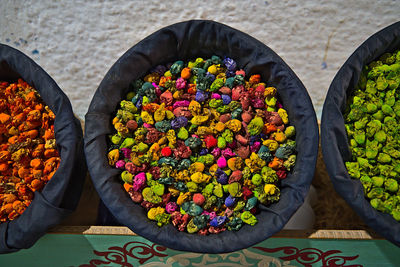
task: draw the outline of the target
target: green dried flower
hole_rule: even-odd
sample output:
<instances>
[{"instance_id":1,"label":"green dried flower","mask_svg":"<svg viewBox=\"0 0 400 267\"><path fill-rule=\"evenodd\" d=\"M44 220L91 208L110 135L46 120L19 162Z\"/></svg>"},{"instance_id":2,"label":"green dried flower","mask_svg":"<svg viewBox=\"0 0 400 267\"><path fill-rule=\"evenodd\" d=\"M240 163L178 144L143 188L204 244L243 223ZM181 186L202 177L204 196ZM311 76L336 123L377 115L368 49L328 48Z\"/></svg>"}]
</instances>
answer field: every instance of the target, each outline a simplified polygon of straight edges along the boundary
<instances>
[{"instance_id":1,"label":"green dried flower","mask_svg":"<svg viewBox=\"0 0 400 267\"><path fill-rule=\"evenodd\" d=\"M360 120L364 115L364 113L361 106L353 106L351 110L347 116L346 121L348 122L352 122Z\"/></svg>"},{"instance_id":2,"label":"green dried flower","mask_svg":"<svg viewBox=\"0 0 400 267\"><path fill-rule=\"evenodd\" d=\"M278 177L276 173L276 171L269 167L265 166L264 166L261 171L261 176L265 183L269 184L273 184L277 182L278 181ZM254 177L253 175L252 182Z\"/></svg>"},{"instance_id":3,"label":"green dried flower","mask_svg":"<svg viewBox=\"0 0 400 267\"><path fill-rule=\"evenodd\" d=\"M124 101L121 101L120 105L123 110L133 113L137 113L138 110L136 106L130 101L122 100Z\"/></svg>"},{"instance_id":4,"label":"green dried flower","mask_svg":"<svg viewBox=\"0 0 400 267\"><path fill-rule=\"evenodd\" d=\"M372 179L367 175L363 175L360 179L361 182L364 188L364 194L367 194L371 188L372 186Z\"/></svg>"},{"instance_id":5,"label":"green dried flower","mask_svg":"<svg viewBox=\"0 0 400 267\"><path fill-rule=\"evenodd\" d=\"M202 193L205 197L209 197L213 192L214 186L214 184L210 183L206 185L202 191Z\"/></svg>"},{"instance_id":6,"label":"green dried flower","mask_svg":"<svg viewBox=\"0 0 400 267\"><path fill-rule=\"evenodd\" d=\"M376 134L375 132L374 139L380 143L384 143L386 140L386 135L385 131L381 130L382 131L378 131Z\"/></svg>"},{"instance_id":7,"label":"green dried flower","mask_svg":"<svg viewBox=\"0 0 400 267\"><path fill-rule=\"evenodd\" d=\"M377 132L380 130L382 125L380 121L378 120L371 120L367 125L366 134L368 138L372 138L375 134Z\"/></svg>"},{"instance_id":8,"label":"green dried flower","mask_svg":"<svg viewBox=\"0 0 400 267\"><path fill-rule=\"evenodd\" d=\"M384 195L384 189L380 187L373 187L369 193L367 194L368 198L372 199L373 198L379 198L379 199L383 197Z\"/></svg>"},{"instance_id":9,"label":"green dried flower","mask_svg":"<svg viewBox=\"0 0 400 267\"><path fill-rule=\"evenodd\" d=\"M378 108L377 107L374 103L368 103L366 107L367 111L367 113L374 113L376 112Z\"/></svg>"},{"instance_id":10,"label":"green dried flower","mask_svg":"<svg viewBox=\"0 0 400 267\"><path fill-rule=\"evenodd\" d=\"M242 107L241 103L237 101L231 101L228 105L229 110L232 111L236 110L237 109Z\"/></svg>"},{"instance_id":11,"label":"green dried flower","mask_svg":"<svg viewBox=\"0 0 400 267\"><path fill-rule=\"evenodd\" d=\"M383 201L381 199L373 198L375 199L371 199L370 202L371 206L374 208L378 210L383 211L384 207L383 209Z\"/></svg>"},{"instance_id":12,"label":"green dried flower","mask_svg":"<svg viewBox=\"0 0 400 267\"><path fill-rule=\"evenodd\" d=\"M254 174L251 180L254 185L257 186L261 184L263 179L262 180L262 176L260 174L256 173L257 174Z\"/></svg>"},{"instance_id":13,"label":"green dried flower","mask_svg":"<svg viewBox=\"0 0 400 267\"><path fill-rule=\"evenodd\" d=\"M386 190L390 191L391 192L397 192L399 187L397 181L393 179L389 178L391 179L387 179L384 184Z\"/></svg>"},{"instance_id":14,"label":"green dried flower","mask_svg":"<svg viewBox=\"0 0 400 267\"><path fill-rule=\"evenodd\" d=\"M369 170L371 168L373 167L369 164L369 163L368 159L363 158L361 157L357 157L357 161L359 165L359 167L363 170Z\"/></svg>"},{"instance_id":15,"label":"green dried flower","mask_svg":"<svg viewBox=\"0 0 400 267\"><path fill-rule=\"evenodd\" d=\"M170 223L170 221L171 215L166 213L160 213L162 214L157 214L155 218L156 222L157 220L157 225L160 227L164 225L166 225Z\"/></svg>"},{"instance_id":16,"label":"green dried flower","mask_svg":"<svg viewBox=\"0 0 400 267\"><path fill-rule=\"evenodd\" d=\"M393 109L391 108L392 107L386 104L385 104L383 105L382 105L381 109L385 115L391 116L395 115Z\"/></svg>"},{"instance_id":17,"label":"green dried flower","mask_svg":"<svg viewBox=\"0 0 400 267\"><path fill-rule=\"evenodd\" d=\"M217 111L218 112L223 114L229 112L230 110L229 106L228 105L225 105L221 106L216 109Z\"/></svg>"},{"instance_id":18,"label":"green dried flower","mask_svg":"<svg viewBox=\"0 0 400 267\"><path fill-rule=\"evenodd\" d=\"M206 154L208 155L203 155L199 157L198 157L197 161L202 163L207 166L209 166L213 164L214 162L214 156L211 154Z\"/></svg>"},{"instance_id":19,"label":"green dried flower","mask_svg":"<svg viewBox=\"0 0 400 267\"><path fill-rule=\"evenodd\" d=\"M356 130L360 130L365 129L366 124L369 122L369 121L368 117L365 117L361 119L362 120L357 121L354 123L354 127Z\"/></svg>"},{"instance_id":20,"label":"green dried flower","mask_svg":"<svg viewBox=\"0 0 400 267\"><path fill-rule=\"evenodd\" d=\"M185 127L181 127L178 132L177 135L178 138L184 140L188 139L189 135L189 134Z\"/></svg>"},{"instance_id":21,"label":"green dried flower","mask_svg":"<svg viewBox=\"0 0 400 267\"><path fill-rule=\"evenodd\" d=\"M354 135L354 140L355 140L357 144L362 145L365 143L366 137L365 132L363 131L356 131Z\"/></svg>"},{"instance_id":22,"label":"green dried flower","mask_svg":"<svg viewBox=\"0 0 400 267\"><path fill-rule=\"evenodd\" d=\"M249 224L253 226L258 222L257 218L252 214L248 211L246 211L242 213L241 218L241 219L244 223Z\"/></svg>"},{"instance_id":23,"label":"green dried flower","mask_svg":"<svg viewBox=\"0 0 400 267\"><path fill-rule=\"evenodd\" d=\"M383 185L384 181L384 177L379 176L375 176L371 178L372 183L374 187L381 187Z\"/></svg>"},{"instance_id":24,"label":"green dried flower","mask_svg":"<svg viewBox=\"0 0 400 267\"><path fill-rule=\"evenodd\" d=\"M230 129L225 129L225 130L222 134L221 136L224 138L227 143L232 143L233 141L233 135L232 131L228 130Z\"/></svg>"},{"instance_id":25,"label":"green dried flower","mask_svg":"<svg viewBox=\"0 0 400 267\"><path fill-rule=\"evenodd\" d=\"M224 87L224 83L223 79L215 79L213 83L211 84L210 88L210 92L215 92L219 90L223 85ZM222 101L221 102L222 104Z\"/></svg>"},{"instance_id":26,"label":"green dried flower","mask_svg":"<svg viewBox=\"0 0 400 267\"><path fill-rule=\"evenodd\" d=\"M117 145L121 144L123 140L124 140L122 136L118 134L114 134L113 136L112 134L111 141L112 143L116 145Z\"/></svg>"},{"instance_id":27,"label":"green dried flower","mask_svg":"<svg viewBox=\"0 0 400 267\"><path fill-rule=\"evenodd\" d=\"M211 196L206 199L206 203L204 205L204 209L209 209L215 205L216 202L217 204L217 197L213 195Z\"/></svg>"},{"instance_id":28,"label":"green dried flower","mask_svg":"<svg viewBox=\"0 0 400 267\"><path fill-rule=\"evenodd\" d=\"M356 162L346 162L345 164L350 176L350 177L359 179L360 177L359 164Z\"/></svg>"},{"instance_id":29,"label":"green dried flower","mask_svg":"<svg viewBox=\"0 0 400 267\"><path fill-rule=\"evenodd\" d=\"M396 221L400 221L400 206L396 206L396 208L392 210L392 213L391 214Z\"/></svg>"},{"instance_id":30,"label":"green dried flower","mask_svg":"<svg viewBox=\"0 0 400 267\"><path fill-rule=\"evenodd\" d=\"M383 76L379 76L376 81L376 88L380 91L382 91L386 89L388 85L387 81L386 83L386 78Z\"/></svg>"},{"instance_id":31,"label":"green dried flower","mask_svg":"<svg viewBox=\"0 0 400 267\"><path fill-rule=\"evenodd\" d=\"M377 112L372 115L373 118L377 120L382 121L384 117L384 114L382 110L378 110Z\"/></svg>"},{"instance_id":32,"label":"green dried flower","mask_svg":"<svg viewBox=\"0 0 400 267\"><path fill-rule=\"evenodd\" d=\"M123 171L121 174L121 179L126 183L132 184L133 176L132 174L127 171Z\"/></svg>"},{"instance_id":33,"label":"green dried flower","mask_svg":"<svg viewBox=\"0 0 400 267\"><path fill-rule=\"evenodd\" d=\"M243 220L241 218L235 217L233 219L229 221L226 225L228 229L229 230L234 231L238 231L243 225Z\"/></svg>"},{"instance_id":34,"label":"green dried flower","mask_svg":"<svg viewBox=\"0 0 400 267\"><path fill-rule=\"evenodd\" d=\"M387 154L383 153L379 153L378 156L377 161L381 163L390 163L391 161L391 157Z\"/></svg>"},{"instance_id":35,"label":"green dried flower","mask_svg":"<svg viewBox=\"0 0 400 267\"><path fill-rule=\"evenodd\" d=\"M371 141L367 140L366 145L366 149L365 154L368 159L375 159L378 154L379 150L379 143L375 140Z\"/></svg>"},{"instance_id":36,"label":"green dried flower","mask_svg":"<svg viewBox=\"0 0 400 267\"><path fill-rule=\"evenodd\" d=\"M194 223L193 219L191 219L187 225L187 232L191 234L194 233L198 232L199 230L199 229Z\"/></svg>"},{"instance_id":37,"label":"green dried flower","mask_svg":"<svg viewBox=\"0 0 400 267\"><path fill-rule=\"evenodd\" d=\"M211 99L209 102L209 106L212 108L217 108L223 105L223 101L220 99Z\"/></svg>"},{"instance_id":38,"label":"green dried flower","mask_svg":"<svg viewBox=\"0 0 400 267\"><path fill-rule=\"evenodd\" d=\"M153 190L149 187L147 187L143 189L142 193L144 200L145 200L152 203L157 204L161 202L162 201L161 197L155 194Z\"/></svg>"},{"instance_id":39,"label":"green dried flower","mask_svg":"<svg viewBox=\"0 0 400 267\"><path fill-rule=\"evenodd\" d=\"M257 135L261 133L263 129L264 125L263 119L259 117L255 116L250 122L248 126L248 130L250 135Z\"/></svg>"}]
</instances>

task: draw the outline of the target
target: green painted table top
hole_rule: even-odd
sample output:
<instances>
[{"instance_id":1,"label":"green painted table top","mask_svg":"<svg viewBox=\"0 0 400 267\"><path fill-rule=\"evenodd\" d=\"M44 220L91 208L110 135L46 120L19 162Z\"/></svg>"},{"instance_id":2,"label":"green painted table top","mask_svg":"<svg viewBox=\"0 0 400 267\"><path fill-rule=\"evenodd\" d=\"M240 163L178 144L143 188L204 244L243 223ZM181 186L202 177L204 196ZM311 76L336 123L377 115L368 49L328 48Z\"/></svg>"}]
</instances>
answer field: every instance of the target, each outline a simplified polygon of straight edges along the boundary
<instances>
[{"instance_id":1,"label":"green painted table top","mask_svg":"<svg viewBox=\"0 0 400 267\"><path fill-rule=\"evenodd\" d=\"M50 233L41 238L32 248L13 253L0 256L0 266L123 266L127 267L134 266L249 266L358 266L400 266L400 249L386 240L355 240L333 239L285 238L270 238L250 248L226 254L202 254L172 250L153 243L139 236L132 235L80 234L60 234Z\"/></svg>"}]
</instances>

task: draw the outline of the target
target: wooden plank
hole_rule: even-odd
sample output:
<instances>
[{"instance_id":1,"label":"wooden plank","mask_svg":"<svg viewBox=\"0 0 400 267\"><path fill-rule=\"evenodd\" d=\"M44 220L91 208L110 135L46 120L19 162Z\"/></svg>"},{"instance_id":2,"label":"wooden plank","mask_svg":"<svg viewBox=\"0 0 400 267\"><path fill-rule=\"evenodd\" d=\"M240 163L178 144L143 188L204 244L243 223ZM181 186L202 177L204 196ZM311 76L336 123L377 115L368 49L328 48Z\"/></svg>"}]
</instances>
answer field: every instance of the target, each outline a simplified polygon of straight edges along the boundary
<instances>
[{"instance_id":1,"label":"wooden plank","mask_svg":"<svg viewBox=\"0 0 400 267\"><path fill-rule=\"evenodd\" d=\"M384 239L374 232L370 232L363 230L283 230L272 237L275 238L298 238L321 239L358 239L362 240L375 239ZM96 235L120 235L134 236L138 235L129 229L130 228L119 226L59 226L52 229L49 233L66 234L73 234Z\"/></svg>"}]
</instances>

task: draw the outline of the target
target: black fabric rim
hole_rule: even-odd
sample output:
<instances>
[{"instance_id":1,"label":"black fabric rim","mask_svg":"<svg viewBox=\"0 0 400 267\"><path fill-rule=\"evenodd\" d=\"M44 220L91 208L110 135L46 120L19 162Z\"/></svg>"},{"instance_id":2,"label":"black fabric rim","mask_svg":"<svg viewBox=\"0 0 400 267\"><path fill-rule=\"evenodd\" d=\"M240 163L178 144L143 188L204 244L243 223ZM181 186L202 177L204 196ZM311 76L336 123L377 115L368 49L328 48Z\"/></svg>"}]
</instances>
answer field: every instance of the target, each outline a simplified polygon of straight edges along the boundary
<instances>
[{"instance_id":1,"label":"black fabric rim","mask_svg":"<svg viewBox=\"0 0 400 267\"><path fill-rule=\"evenodd\" d=\"M48 74L30 58L18 50L0 43L0 80L15 82L19 77L35 88L39 93L44 101L56 115L54 124L57 147L60 153L61 161L60 165L53 177L46 185L41 192L35 192L35 197L31 204L21 216L14 220L0 225L0 232L5 233L0 244L0 253L6 253L30 247L50 228L58 224L76 208L80 197L87 168L83 151L83 135L79 120L74 117L71 105L67 97Z\"/></svg>"},{"instance_id":2,"label":"black fabric rim","mask_svg":"<svg viewBox=\"0 0 400 267\"><path fill-rule=\"evenodd\" d=\"M369 38L357 48L340 69L331 83L323 108L321 128L321 142L323 155L327 170L335 189L367 224L378 233L398 246L400 246L400 225L391 215L380 212L376 210L372 207L364 196L363 187L360 181L350 178L346 169L344 162L351 158L351 153L349 149L347 135L344 126L344 122L343 113L346 107L347 99L358 82L362 68L367 64L375 60L384 53L393 51L400 48L400 22L397 22L376 33Z\"/></svg>"},{"instance_id":3,"label":"black fabric rim","mask_svg":"<svg viewBox=\"0 0 400 267\"><path fill-rule=\"evenodd\" d=\"M217 22L200 20L193 20L175 24L164 28L152 34L128 50L111 68L102 81L93 98L85 118L85 151L88 167L95 186L105 205L118 220L136 233L154 242L174 249L205 253L223 253L242 249L262 241L280 230L303 202L313 177L318 147L318 129L315 113L309 95L299 79L280 57L264 44L244 33ZM269 81L271 85L276 86L291 121L295 125L297 132L296 140L299 149L298 161L294 170L282 183L282 196L279 202L268 207L262 207L258 217L259 223L252 227L246 225L238 232L226 231L217 235L206 236L192 235L178 231L171 225L159 228L147 219L144 209L139 205L135 204L123 190L118 178L119 171L108 166L106 155L107 137L112 131L111 119L117 105L123 98L130 81L140 77L157 64L170 62L178 59L185 60L201 56L205 58L214 55L233 57L247 73L260 73L263 79Z\"/></svg>"}]
</instances>

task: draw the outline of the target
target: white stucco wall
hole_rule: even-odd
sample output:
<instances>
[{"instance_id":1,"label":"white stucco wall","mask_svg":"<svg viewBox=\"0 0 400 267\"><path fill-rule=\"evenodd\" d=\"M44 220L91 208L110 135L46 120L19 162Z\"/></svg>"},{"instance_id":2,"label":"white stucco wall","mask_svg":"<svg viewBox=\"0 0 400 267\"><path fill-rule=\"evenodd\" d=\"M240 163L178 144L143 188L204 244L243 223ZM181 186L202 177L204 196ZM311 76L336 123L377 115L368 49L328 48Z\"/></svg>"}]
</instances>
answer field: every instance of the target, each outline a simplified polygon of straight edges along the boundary
<instances>
[{"instance_id":1,"label":"white stucco wall","mask_svg":"<svg viewBox=\"0 0 400 267\"><path fill-rule=\"evenodd\" d=\"M191 19L211 19L226 24L249 34L263 42L281 56L300 78L308 90L319 118L327 90L336 72L355 49L373 33L399 20L400 2L389 0L379 1L375 0L359 1L348 0L320 1L316 0L290 1L257 0L251 1L223 0L201 1L194 0L180 1L64 1L60 4L53 1L22 1L0 0L0 42L16 48L27 54L46 70L69 97L76 115L83 119L95 90L110 67L125 51L148 35L165 26L178 22Z\"/></svg>"}]
</instances>

